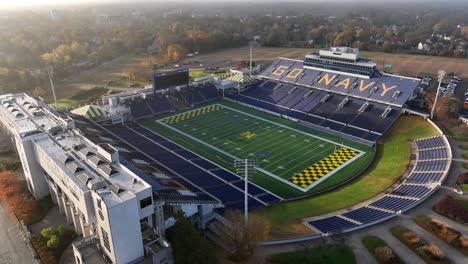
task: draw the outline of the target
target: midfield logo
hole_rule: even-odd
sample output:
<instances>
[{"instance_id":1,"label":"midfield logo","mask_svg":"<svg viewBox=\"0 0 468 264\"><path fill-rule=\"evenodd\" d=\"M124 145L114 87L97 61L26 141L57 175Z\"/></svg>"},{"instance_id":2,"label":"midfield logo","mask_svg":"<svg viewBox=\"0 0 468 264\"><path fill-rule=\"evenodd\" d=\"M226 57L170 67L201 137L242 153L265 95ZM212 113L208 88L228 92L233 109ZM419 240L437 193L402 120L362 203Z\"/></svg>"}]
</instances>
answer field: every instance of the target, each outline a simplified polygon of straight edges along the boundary
<instances>
[{"instance_id":1,"label":"midfield logo","mask_svg":"<svg viewBox=\"0 0 468 264\"><path fill-rule=\"evenodd\" d=\"M245 132L241 134L240 135L246 139L250 139L256 136L256 134L252 132L248 131Z\"/></svg>"}]
</instances>

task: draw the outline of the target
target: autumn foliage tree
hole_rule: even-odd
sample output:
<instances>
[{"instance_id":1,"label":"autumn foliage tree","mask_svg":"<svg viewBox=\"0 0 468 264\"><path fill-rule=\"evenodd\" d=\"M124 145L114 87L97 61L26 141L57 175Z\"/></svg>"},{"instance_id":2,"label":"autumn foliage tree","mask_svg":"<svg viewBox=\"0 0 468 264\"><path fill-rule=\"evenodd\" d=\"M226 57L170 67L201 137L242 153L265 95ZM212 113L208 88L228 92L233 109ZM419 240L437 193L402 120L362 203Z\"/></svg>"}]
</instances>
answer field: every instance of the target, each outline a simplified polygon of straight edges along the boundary
<instances>
[{"instance_id":1,"label":"autumn foliage tree","mask_svg":"<svg viewBox=\"0 0 468 264\"><path fill-rule=\"evenodd\" d=\"M184 58L187 54L187 49L183 46L179 44L173 44L169 45L166 51L165 58L166 61L171 62L178 61Z\"/></svg>"},{"instance_id":2,"label":"autumn foliage tree","mask_svg":"<svg viewBox=\"0 0 468 264\"><path fill-rule=\"evenodd\" d=\"M18 218L23 220L26 222L30 221L30 216L37 210L38 206L37 202L27 189L25 183L22 181L18 180L12 171L0 171L0 201L8 205L11 210Z\"/></svg>"},{"instance_id":3,"label":"autumn foliage tree","mask_svg":"<svg viewBox=\"0 0 468 264\"><path fill-rule=\"evenodd\" d=\"M235 260L244 260L252 256L259 244L259 242L266 240L270 232L270 225L267 220L257 215L251 214L248 219L248 223L245 225L244 215L240 210L226 211L226 218L231 225L225 226L224 233L229 234L224 237L226 244L234 246L234 251L231 258Z\"/></svg>"},{"instance_id":4,"label":"autumn foliage tree","mask_svg":"<svg viewBox=\"0 0 468 264\"><path fill-rule=\"evenodd\" d=\"M33 93L34 96L44 97L47 93L47 90L41 87L38 86L34 88Z\"/></svg>"}]
</instances>

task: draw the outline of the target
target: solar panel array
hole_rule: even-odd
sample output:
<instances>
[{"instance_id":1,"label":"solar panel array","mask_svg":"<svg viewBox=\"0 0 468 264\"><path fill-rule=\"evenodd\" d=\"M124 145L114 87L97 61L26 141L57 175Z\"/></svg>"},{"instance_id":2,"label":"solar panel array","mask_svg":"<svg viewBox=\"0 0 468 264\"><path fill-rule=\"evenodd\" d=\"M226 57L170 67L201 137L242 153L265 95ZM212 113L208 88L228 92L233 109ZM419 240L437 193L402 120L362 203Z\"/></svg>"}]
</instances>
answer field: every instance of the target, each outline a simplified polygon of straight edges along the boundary
<instances>
[{"instance_id":1,"label":"solar panel array","mask_svg":"<svg viewBox=\"0 0 468 264\"><path fill-rule=\"evenodd\" d=\"M306 224L323 233L335 233L348 231L383 221L415 206L420 202L427 198L443 181L448 172L451 161L451 157L450 148L446 139L442 136L438 136L414 141L417 149L417 158L414 166L409 176L397 187L389 194L383 196L369 204L349 211L341 214L310 221ZM426 165L420 166L421 162Z\"/></svg>"}]
</instances>

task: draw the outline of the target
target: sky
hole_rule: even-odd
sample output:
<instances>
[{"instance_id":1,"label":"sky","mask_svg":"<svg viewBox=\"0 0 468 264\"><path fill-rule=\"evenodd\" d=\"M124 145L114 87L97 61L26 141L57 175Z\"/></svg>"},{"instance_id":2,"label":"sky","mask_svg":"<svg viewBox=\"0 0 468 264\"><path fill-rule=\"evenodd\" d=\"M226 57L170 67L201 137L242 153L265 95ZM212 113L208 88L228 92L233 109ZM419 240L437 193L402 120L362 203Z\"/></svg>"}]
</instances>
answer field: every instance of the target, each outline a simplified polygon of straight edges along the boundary
<instances>
[{"instance_id":1,"label":"sky","mask_svg":"<svg viewBox=\"0 0 468 264\"><path fill-rule=\"evenodd\" d=\"M0 0L0 8L30 7L39 6L50 6L59 5L61 6L74 4L109 3L117 3L152 2L192 2L193 0L139 0L135 1L129 0ZM414 2L436 2L453 3L467 1L465 0L406 0L339 0L280 0L280 2L345 2L349 3L356 2L364 2L366 1L376 3L380 3L403 2L407 3ZM217 2L253 2L251 1L260 2L277 2L273 0L217 0ZM194 0L199 2L210 2L207 0Z\"/></svg>"}]
</instances>

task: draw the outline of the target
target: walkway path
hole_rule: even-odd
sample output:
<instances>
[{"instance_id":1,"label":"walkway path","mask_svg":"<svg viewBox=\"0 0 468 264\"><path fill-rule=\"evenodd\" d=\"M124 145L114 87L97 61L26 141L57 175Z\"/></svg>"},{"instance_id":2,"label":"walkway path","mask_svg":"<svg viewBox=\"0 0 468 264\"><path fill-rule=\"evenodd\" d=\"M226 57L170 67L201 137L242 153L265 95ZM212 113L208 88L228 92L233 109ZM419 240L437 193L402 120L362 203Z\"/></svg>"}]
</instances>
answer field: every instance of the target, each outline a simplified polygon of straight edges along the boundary
<instances>
[{"instance_id":1,"label":"walkway path","mask_svg":"<svg viewBox=\"0 0 468 264\"><path fill-rule=\"evenodd\" d=\"M27 247L23 235L18 227L11 218L2 206L0 206L0 263L3 264L30 263L34 263L34 258L31 252Z\"/></svg>"},{"instance_id":2,"label":"walkway path","mask_svg":"<svg viewBox=\"0 0 468 264\"><path fill-rule=\"evenodd\" d=\"M424 239L438 246L450 259L454 263L458 263L462 264L467 263L467 257L454 248L425 230L414 222L414 217L421 215L425 215L442 221L448 224L468 237L468 227L441 215L433 211L432 208L436 203L446 195L448 195L468 198L453 191L459 174L467 170L462 167L463 162L453 162L452 167L444 183L445 188L440 188L431 196L414 208L403 214L382 223L360 230L345 234L345 243L352 248L357 259L357 263L375 263L375 259L362 244L362 238L369 235L380 237L392 248L405 263L417 264L421 264L425 263L422 259L391 234L390 228L399 225L405 226L419 234ZM324 243L323 238L306 242L277 246L266 246L259 249L256 253L256 257L265 257L277 253L299 250L305 246L311 247L315 247ZM461 154L467 152L462 150L458 147L461 143L449 139L451 145L453 150L453 155L456 161L461 161Z\"/></svg>"}]
</instances>

